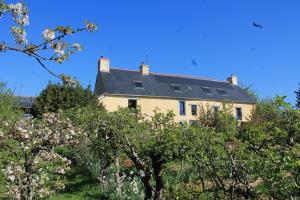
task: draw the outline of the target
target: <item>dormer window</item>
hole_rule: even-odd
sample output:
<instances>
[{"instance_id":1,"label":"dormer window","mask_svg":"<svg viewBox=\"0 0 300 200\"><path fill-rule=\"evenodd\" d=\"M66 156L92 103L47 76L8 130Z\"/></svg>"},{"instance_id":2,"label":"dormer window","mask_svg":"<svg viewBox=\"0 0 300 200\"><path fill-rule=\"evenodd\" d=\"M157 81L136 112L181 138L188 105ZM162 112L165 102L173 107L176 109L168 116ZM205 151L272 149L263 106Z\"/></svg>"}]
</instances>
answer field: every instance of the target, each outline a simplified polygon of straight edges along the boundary
<instances>
[{"instance_id":1,"label":"dormer window","mask_svg":"<svg viewBox=\"0 0 300 200\"><path fill-rule=\"evenodd\" d=\"M211 90L209 89L211 88L205 87L201 87L203 92L206 94L212 94Z\"/></svg>"},{"instance_id":2,"label":"dormer window","mask_svg":"<svg viewBox=\"0 0 300 200\"><path fill-rule=\"evenodd\" d=\"M219 94L223 95L227 95L227 92L223 89L218 88L216 89Z\"/></svg>"},{"instance_id":3,"label":"dormer window","mask_svg":"<svg viewBox=\"0 0 300 200\"><path fill-rule=\"evenodd\" d=\"M132 81L134 88L139 89L143 89L144 87L143 86L143 82L141 81Z\"/></svg>"},{"instance_id":4,"label":"dormer window","mask_svg":"<svg viewBox=\"0 0 300 200\"><path fill-rule=\"evenodd\" d=\"M179 84L172 84L170 85L172 89L176 92L180 92L181 90L181 88Z\"/></svg>"}]
</instances>

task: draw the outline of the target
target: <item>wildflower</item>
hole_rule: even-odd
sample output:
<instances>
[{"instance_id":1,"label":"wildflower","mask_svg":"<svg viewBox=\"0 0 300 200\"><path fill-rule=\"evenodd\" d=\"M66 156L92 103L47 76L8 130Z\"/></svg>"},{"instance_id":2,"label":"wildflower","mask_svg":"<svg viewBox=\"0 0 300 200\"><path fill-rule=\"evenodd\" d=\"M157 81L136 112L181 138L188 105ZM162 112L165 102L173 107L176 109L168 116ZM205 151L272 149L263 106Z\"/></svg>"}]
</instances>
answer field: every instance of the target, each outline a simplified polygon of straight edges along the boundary
<instances>
[{"instance_id":1,"label":"wildflower","mask_svg":"<svg viewBox=\"0 0 300 200\"><path fill-rule=\"evenodd\" d=\"M47 41L50 41L54 39L55 37L55 32L52 30L48 28L46 28L43 32L42 34L44 39Z\"/></svg>"}]
</instances>

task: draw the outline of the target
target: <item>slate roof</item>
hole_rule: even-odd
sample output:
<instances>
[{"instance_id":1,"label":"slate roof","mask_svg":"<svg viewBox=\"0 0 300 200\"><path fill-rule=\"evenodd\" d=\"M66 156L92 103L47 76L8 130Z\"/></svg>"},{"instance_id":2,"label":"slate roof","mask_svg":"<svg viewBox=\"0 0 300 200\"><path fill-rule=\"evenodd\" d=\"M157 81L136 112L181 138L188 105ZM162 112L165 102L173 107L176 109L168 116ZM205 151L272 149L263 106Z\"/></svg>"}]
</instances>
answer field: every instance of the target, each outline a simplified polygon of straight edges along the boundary
<instances>
[{"instance_id":1,"label":"slate roof","mask_svg":"<svg viewBox=\"0 0 300 200\"><path fill-rule=\"evenodd\" d=\"M238 86L235 86L226 81L221 81L174 75L167 75L151 73L148 75L143 75L138 71L118 69L111 68L109 72L102 72L98 73L96 82L95 91L96 95L108 94L113 95L140 96L150 96L171 98L190 99L218 100L221 101L225 100L246 103L255 103L255 100L243 89ZM143 84L143 88L135 88L132 81L141 81ZM180 91L175 91L171 86L171 84L176 84L180 86ZM208 94L203 91L202 87L210 88L211 94ZM225 90L225 94L221 94L219 90Z\"/></svg>"},{"instance_id":2,"label":"slate roof","mask_svg":"<svg viewBox=\"0 0 300 200\"><path fill-rule=\"evenodd\" d=\"M33 103L36 97L19 96L14 97L16 98L17 107L18 106L22 108L32 108Z\"/></svg>"}]
</instances>

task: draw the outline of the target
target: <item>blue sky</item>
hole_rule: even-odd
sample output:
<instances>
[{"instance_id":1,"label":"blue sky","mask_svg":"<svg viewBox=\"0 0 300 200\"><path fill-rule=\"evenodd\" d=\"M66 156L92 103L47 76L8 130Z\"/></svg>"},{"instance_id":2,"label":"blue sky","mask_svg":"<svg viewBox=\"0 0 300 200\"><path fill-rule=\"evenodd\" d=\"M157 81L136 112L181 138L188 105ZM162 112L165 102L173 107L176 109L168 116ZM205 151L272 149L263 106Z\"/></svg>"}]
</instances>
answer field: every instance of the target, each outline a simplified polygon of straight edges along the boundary
<instances>
[{"instance_id":1,"label":"blue sky","mask_svg":"<svg viewBox=\"0 0 300 200\"><path fill-rule=\"evenodd\" d=\"M84 86L88 84L94 85L97 72L97 61L101 55L110 58L111 66L120 68L137 69L141 61L145 60L145 55L148 54L148 63L152 72L193 75L223 80L233 73L238 76L238 80L246 86L250 85L260 98L274 97L276 95L286 95L289 102L294 103L295 99L294 91L298 88L300 69L300 1L294 0L199 0L94 0L77 1L65 0L40 1L36 0L24 0L30 10L30 25L27 30L29 36L28 40L38 43L42 41L41 33L46 26L53 27L57 25L70 25L75 27L82 26L85 18L98 24L99 28L96 33L82 33L73 37L70 41L79 42L84 46L84 50L74 56L68 61L61 65L48 62L48 66L58 73L69 74L79 79ZM47 84L49 80L56 81L56 79L43 70L32 58L10 52L0 53L0 80L7 82L16 94L27 95L37 95ZM11 20L10 16L4 16L0 21L0 41L6 41L13 42L8 30ZM253 28L252 21L263 25L263 29ZM198 65L193 65L193 59ZM7 3L16 1L6 1Z\"/></svg>"}]
</instances>

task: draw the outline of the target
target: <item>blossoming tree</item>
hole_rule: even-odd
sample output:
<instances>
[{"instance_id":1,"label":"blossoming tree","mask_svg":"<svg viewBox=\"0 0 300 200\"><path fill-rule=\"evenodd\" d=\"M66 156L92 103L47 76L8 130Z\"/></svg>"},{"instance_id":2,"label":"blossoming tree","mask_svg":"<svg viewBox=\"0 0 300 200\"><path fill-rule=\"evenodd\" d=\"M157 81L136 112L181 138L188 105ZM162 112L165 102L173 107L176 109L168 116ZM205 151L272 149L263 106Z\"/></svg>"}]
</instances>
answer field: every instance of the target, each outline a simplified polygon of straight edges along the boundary
<instances>
[{"instance_id":1,"label":"blossoming tree","mask_svg":"<svg viewBox=\"0 0 300 200\"><path fill-rule=\"evenodd\" d=\"M0 154L0 158L5 167L1 171L7 180L4 197L11 199L24 200L41 199L54 194L57 190L65 188L62 179L62 175L68 170L71 163L68 159L61 156L54 151L54 147L73 144L77 143L80 134L75 129L70 120L61 118L59 114L46 114L43 119L33 119L19 122L15 126L6 128L9 130L0 134L0 147L1 151L6 153Z\"/></svg>"},{"instance_id":2,"label":"blossoming tree","mask_svg":"<svg viewBox=\"0 0 300 200\"><path fill-rule=\"evenodd\" d=\"M27 40L27 33L25 28L29 25L29 11L24 3L8 4L1 0L0 1L0 21L3 15L11 15L13 19L14 25L10 26L10 31L15 41L16 46L10 46L4 41L0 41L0 52L15 51L29 56L33 58L45 69L51 74L56 77L65 81L73 82L68 76L62 74L58 75L51 70L44 62L49 61L51 62L62 63L69 58L69 56L77 52L77 51L81 51L82 47L79 43L69 43L64 39L68 36L84 31L92 32L96 31L97 27L96 25L88 21L85 22L85 27L77 28L75 29L71 27L67 26L58 26L53 28L47 27L42 33L43 41L39 43L35 43Z\"/></svg>"}]
</instances>

